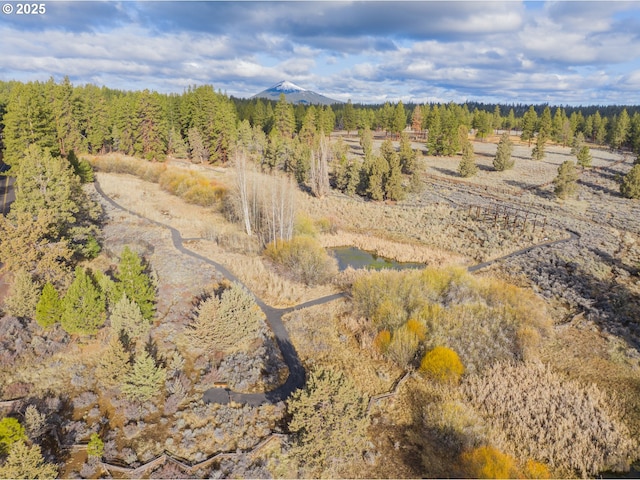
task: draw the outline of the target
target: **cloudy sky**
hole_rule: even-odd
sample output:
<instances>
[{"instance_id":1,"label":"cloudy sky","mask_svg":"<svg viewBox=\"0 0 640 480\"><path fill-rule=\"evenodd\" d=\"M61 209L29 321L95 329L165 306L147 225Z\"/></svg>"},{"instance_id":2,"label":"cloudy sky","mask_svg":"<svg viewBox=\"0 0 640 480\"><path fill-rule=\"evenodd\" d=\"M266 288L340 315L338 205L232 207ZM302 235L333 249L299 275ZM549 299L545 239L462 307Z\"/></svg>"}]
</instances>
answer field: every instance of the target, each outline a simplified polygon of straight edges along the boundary
<instances>
[{"instance_id":1,"label":"cloudy sky","mask_svg":"<svg viewBox=\"0 0 640 480\"><path fill-rule=\"evenodd\" d=\"M377 1L342 2L324 1L283 2L103 1L44 1L47 12L41 15L17 15L18 2L0 1L13 7L13 14L0 14L0 79L28 81L69 76L74 84L92 83L120 89L147 89L163 92L182 92L187 85L211 84L227 94L246 98L284 79L333 98L365 103L402 100L406 102L463 101L569 104L640 104L640 2L589 1L536 2L438 1L389 2Z\"/></svg>"}]
</instances>

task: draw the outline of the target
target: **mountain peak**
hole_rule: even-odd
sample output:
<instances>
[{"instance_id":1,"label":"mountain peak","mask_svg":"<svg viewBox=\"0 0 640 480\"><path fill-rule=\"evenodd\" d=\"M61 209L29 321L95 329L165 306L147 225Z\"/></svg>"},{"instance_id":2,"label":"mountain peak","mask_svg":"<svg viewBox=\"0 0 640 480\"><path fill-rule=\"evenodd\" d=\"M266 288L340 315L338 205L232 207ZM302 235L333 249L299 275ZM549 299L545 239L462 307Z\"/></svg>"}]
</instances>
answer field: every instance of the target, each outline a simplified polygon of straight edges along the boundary
<instances>
[{"instance_id":1,"label":"mountain peak","mask_svg":"<svg viewBox=\"0 0 640 480\"><path fill-rule=\"evenodd\" d=\"M266 90L264 90L250 98L264 98L275 101L279 101L280 95L284 94L288 103L303 104L309 105L313 104L320 105L327 105L336 104L341 102L303 88L289 81L284 80Z\"/></svg>"},{"instance_id":2,"label":"mountain peak","mask_svg":"<svg viewBox=\"0 0 640 480\"><path fill-rule=\"evenodd\" d=\"M268 89L285 93L300 92L305 91L305 89L296 85L290 81L284 80L275 85Z\"/></svg>"}]
</instances>

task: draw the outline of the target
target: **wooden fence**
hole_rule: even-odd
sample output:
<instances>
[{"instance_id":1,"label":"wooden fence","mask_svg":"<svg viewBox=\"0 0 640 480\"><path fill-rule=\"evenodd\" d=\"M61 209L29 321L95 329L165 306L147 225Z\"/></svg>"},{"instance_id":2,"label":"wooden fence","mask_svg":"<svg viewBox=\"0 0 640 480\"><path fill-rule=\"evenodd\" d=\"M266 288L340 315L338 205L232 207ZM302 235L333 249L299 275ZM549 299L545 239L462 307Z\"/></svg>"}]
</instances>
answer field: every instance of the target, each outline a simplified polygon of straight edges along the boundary
<instances>
[{"instance_id":1,"label":"wooden fence","mask_svg":"<svg viewBox=\"0 0 640 480\"><path fill-rule=\"evenodd\" d=\"M472 219L482 221L490 224L494 227L507 229L513 233L517 231L524 232L528 224L532 227L533 233L540 227L544 233L547 223L547 216L534 212L505 205L495 203L489 206L479 205L468 205L468 217Z\"/></svg>"}]
</instances>

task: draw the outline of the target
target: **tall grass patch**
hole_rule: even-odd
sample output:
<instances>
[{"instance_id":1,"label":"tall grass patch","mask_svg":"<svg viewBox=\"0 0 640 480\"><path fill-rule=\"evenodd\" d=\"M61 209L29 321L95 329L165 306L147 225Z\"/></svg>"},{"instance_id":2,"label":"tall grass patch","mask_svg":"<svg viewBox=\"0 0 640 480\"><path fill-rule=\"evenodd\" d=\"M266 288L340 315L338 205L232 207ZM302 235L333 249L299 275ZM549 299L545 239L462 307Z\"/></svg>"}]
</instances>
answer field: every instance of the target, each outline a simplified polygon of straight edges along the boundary
<instances>
[{"instance_id":1,"label":"tall grass patch","mask_svg":"<svg viewBox=\"0 0 640 480\"><path fill-rule=\"evenodd\" d=\"M619 413L610 399L595 386L585 387L576 382L566 380L541 363L531 362L517 364L500 362L481 374L469 376L463 384L463 390L471 404L492 428L496 439L506 451L520 458L531 458L542 461L558 471L584 476L593 476L605 470L626 471L638 452L637 440L632 439L626 426L621 422Z\"/></svg>"},{"instance_id":2,"label":"tall grass patch","mask_svg":"<svg viewBox=\"0 0 640 480\"><path fill-rule=\"evenodd\" d=\"M182 199L186 202L191 204L208 207L215 205L223 200L228 191L226 187L198 173L177 168L169 167L165 164L146 162L135 158L118 156L103 156L101 157L89 157L89 161L94 168L105 173L114 173L129 174L153 183L158 183L163 190Z\"/></svg>"}]
</instances>

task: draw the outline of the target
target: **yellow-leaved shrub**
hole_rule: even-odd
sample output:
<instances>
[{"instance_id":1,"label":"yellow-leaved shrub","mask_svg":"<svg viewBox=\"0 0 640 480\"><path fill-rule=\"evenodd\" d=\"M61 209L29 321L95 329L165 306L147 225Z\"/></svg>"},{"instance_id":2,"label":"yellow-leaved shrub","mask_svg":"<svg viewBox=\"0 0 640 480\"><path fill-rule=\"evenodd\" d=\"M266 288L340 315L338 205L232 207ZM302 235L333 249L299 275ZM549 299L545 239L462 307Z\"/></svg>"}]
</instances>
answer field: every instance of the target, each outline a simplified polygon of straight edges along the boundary
<instances>
[{"instance_id":1,"label":"yellow-leaved shrub","mask_svg":"<svg viewBox=\"0 0 640 480\"><path fill-rule=\"evenodd\" d=\"M524 472L524 476L529 479L547 479L551 478L551 474L548 467L543 463L536 461L532 459L528 459L525 465Z\"/></svg>"},{"instance_id":2,"label":"yellow-leaved shrub","mask_svg":"<svg viewBox=\"0 0 640 480\"><path fill-rule=\"evenodd\" d=\"M461 361L457 353L453 350L449 348L441 346L437 346L425 354L420 365L420 371L432 378L444 382L458 382L465 370L464 366Z\"/></svg>"},{"instance_id":3,"label":"yellow-leaved shrub","mask_svg":"<svg viewBox=\"0 0 640 480\"><path fill-rule=\"evenodd\" d=\"M376 336L373 341L373 345L378 352L382 354L386 353L387 350L391 342L391 332L388 330L381 330Z\"/></svg>"},{"instance_id":4,"label":"yellow-leaved shrub","mask_svg":"<svg viewBox=\"0 0 640 480\"><path fill-rule=\"evenodd\" d=\"M488 479L507 479L519 476L514 459L491 446L481 446L470 451L464 452L461 457L462 462L471 478Z\"/></svg>"}]
</instances>

